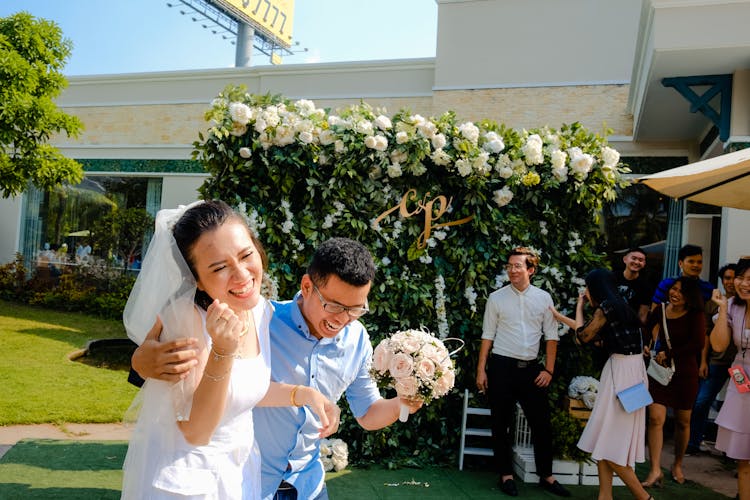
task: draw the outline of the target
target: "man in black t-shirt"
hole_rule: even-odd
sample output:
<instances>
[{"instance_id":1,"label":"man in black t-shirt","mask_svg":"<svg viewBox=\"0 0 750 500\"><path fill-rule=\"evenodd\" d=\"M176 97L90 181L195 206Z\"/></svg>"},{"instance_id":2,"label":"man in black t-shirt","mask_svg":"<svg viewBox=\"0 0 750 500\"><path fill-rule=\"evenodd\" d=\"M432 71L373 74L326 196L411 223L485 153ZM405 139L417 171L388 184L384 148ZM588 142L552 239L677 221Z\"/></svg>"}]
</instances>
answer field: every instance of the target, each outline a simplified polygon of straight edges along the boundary
<instances>
[{"instance_id":1,"label":"man in black t-shirt","mask_svg":"<svg viewBox=\"0 0 750 500\"><path fill-rule=\"evenodd\" d=\"M637 314L642 324L645 324L649 310L653 291L641 273L646 263L646 255L644 250L638 247L634 247L629 249L623 257L625 267L622 273L617 273L616 277L618 289L620 293L630 306Z\"/></svg>"}]
</instances>

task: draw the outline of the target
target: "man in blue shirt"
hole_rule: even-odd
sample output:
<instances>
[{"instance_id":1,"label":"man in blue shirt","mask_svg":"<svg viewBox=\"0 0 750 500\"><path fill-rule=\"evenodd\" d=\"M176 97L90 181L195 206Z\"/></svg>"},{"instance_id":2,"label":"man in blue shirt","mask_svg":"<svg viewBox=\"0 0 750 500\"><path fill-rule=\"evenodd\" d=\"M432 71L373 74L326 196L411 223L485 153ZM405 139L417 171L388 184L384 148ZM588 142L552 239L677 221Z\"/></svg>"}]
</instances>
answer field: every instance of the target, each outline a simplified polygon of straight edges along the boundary
<instances>
[{"instance_id":1,"label":"man in blue shirt","mask_svg":"<svg viewBox=\"0 0 750 500\"><path fill-rule=\"evenodd\" d=\"M698 280L699 285L704 303L710 303L711 296L712 292L715 287L710 283L699 278L703 267L702 252L702 248L696 245L686 244L678 251L678 265L681 271L680 275ZM668 291L677 279L677 277L663 279L658 285L653 296L651 310L663 303L668 301Z\"/></svg>"},{"instance_id":2,"label":"man in blue shirt","mask_svg":"<svg viewBox=\"0 0 750 500\"><path fill-rule=\"evenodd\" d=\"M335 402L345 393L353 415L364 429L375 430L388 426L398 419L401 401L398 397L384 400L369 373L372 346L366 328L356 319L369 312L367 298L375 272L372 256L362 244L346 238L333 238L323 243L316 251L300 284L300 290L291 301L273 302L275 309L270 325L272 377L274 381L314 387ZM319 422L308 408L291 406L278 408L254 408L255 438L260 448L262 460L262 494L264 499L327 499L324 470L319 458ZM139 374L167 380L173 379L190 368L195 355L189 340L165 343L145 342L133 355L133 366ZM422 405L410 402L410 412L414 412Z\"/></svg>"}]
</instances>

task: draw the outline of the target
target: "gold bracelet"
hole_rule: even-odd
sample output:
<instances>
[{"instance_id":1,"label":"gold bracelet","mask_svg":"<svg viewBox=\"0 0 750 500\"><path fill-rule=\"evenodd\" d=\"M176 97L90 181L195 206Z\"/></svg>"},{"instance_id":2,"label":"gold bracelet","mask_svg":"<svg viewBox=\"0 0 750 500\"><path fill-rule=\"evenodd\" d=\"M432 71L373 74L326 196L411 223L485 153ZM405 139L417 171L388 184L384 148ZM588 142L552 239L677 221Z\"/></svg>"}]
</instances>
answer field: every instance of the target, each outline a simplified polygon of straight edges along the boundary
<instances>
[{"instance_id":1,"label":"gold bracelet","mask_svg":"<svg viewBox=\"0 0 750 500\"><path fill-rule=\"evenodd\" d=\"M295 400L295 396L297 391L301 386L299 385L295 385L291 391L290 397L290 401L293 406L298 407L302 406L303 405L298 405Z\"/></svg>"},{"instance_id":2,"label":"gold bracelet","mask_svg":"<svg viewBox=\"0 0 750 500\"><path fill-rule=\"evenodd\" d=\"M214 349L212 345L211 350L211 351L214 361L220 361L221 359L228 358L238 359L237 351L234 352L230 354L224 354L220 353Z\"/></svg>"},{"instance_id":3,"label":"gold bracelet","mask_svg":"<svg viewBox=\"0 0 750 500\"><path fill-rule=\"evenodd\" d=\"M215 376L208 373L204 371L203 376L204 377L208 379L210 381L215 381L213 382L224 380L231 371L232 370L230 370L219 376Z\"/></svg>"}]
</instances>

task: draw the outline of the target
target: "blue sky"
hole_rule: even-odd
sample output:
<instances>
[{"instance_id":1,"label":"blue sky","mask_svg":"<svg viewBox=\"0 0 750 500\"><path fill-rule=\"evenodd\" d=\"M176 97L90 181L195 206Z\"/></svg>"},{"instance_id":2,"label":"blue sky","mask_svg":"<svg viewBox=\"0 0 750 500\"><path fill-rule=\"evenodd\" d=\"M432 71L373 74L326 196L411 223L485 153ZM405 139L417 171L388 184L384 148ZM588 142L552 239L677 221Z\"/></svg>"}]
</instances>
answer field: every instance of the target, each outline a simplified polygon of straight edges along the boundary
<instances>
[{"instance_id":1,"label":"blue sky","mask_svg":"<svg viewBox=\"0 0 750 500\"><path fill-rule=\"evenodd\" d=\"M22 10L57 23L73 44L73 52L64 70L67 76L232 67L235 61L235 46L191 20L191 15L180 15L180 7L168 7L166 3L179 4L179 0L3 0L0 4L0 18ZM294 39L309 51L284 57L284 64L434 57L437 25L437 6L435 0L382 0L375 2L364 0L295 0ZM270 64L268 57L255 51L252 66Z\"/></svg>"}]
</instances>

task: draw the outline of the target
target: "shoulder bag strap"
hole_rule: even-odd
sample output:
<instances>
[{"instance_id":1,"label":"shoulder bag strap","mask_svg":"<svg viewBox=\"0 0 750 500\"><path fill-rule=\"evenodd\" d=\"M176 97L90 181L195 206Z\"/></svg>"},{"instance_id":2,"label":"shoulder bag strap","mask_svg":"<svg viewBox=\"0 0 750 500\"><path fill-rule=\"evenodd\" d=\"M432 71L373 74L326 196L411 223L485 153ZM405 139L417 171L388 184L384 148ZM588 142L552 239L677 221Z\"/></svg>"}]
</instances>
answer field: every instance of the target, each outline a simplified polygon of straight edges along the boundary
<instances>
[{"instance_id":1,"label":"shoulder bag strap","mask_svg":"<svg viewBox=\"0 0 750 500\"><path fill-rule=\"evenodd\" d=\"M672 353L672 348L669 335L667 324L666 311L666 307L664 303L662 303L662 321L665 338L667 346L670 352L669 351L671 362L671 366L674 371L674 359Z\"/></svg>"}]
</instances>

